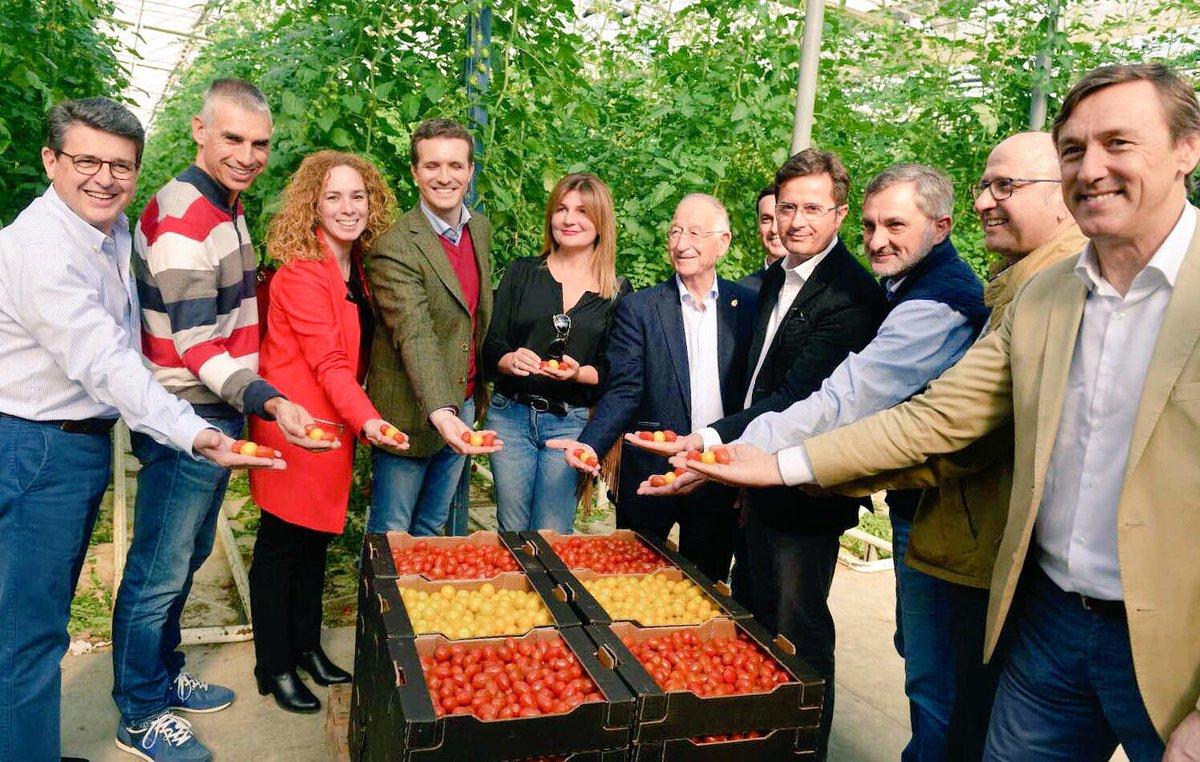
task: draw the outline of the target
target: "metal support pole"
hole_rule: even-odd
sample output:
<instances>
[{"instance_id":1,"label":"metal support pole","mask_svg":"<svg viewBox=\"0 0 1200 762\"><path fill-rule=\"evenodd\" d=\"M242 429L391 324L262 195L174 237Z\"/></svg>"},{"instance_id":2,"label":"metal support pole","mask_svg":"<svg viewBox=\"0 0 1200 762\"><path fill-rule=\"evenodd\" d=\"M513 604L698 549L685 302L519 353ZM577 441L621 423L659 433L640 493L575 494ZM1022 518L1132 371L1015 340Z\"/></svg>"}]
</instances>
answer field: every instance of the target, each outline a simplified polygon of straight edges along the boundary
<instances>
[{"instance_id":1,"label":"metal support pole","mask_svg":"<svg viewBox=\"0 0 1200 762\"><path fill-rule=\"evenodd\" d=\"M468 52L464 75L468 110L468 126L474 139L474 173L466 201L469 208L477 208L477 197L476 182L484 167L485 147L482 136L488 125L488 116L484 103L484 98L489 89L491 73L491 43L492 13L490 3L482 2L468 16L467 40Z\"/></svg>"},{"instance_id":2,"label":"metal support pole","mask_svg":"<svg viewBox=\"0 0 1200 762\"><path fill-rule=\"evenodd\" d=\"M1046 20L1046 40L1039 57L1039 78L1031 90L1031 99L1028 126L1030 131L1039 131L1043 129L1047 116L1047 92L1051 79L1052 55L1057 29L1059 6L1059 0L1050 0Z\"/></svg>"},{"instance_id":3,"label":"metal support pole","mask_svg":"<svg viewBox=\"0 0 1200 762\"><path fill-rule=\"evenodd\" d=\"M806 0L806 4L799 76L796 99L793 132L791 146L791 156L811 146L811 140L823 26L824 0Z\"/></svg>"}]
</instances>

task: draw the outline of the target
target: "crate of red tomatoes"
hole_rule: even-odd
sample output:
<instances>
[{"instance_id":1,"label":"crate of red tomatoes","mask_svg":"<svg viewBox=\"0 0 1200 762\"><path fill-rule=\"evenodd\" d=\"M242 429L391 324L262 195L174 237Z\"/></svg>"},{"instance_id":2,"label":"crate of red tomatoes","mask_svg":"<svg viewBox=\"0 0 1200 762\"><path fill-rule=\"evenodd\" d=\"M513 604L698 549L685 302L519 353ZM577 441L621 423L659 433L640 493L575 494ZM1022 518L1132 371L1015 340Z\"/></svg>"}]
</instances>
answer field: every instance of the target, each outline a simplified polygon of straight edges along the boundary
<instances>
[{"instance_id":1,"label":"crate of red tomatoes","mask_svg":"<svg viewBox=\"0 0 1200 762\"><path fill-rule=\"evenodd\" d=\"M578 627L559 630L540 628L518 638L488 638L454 641L439 635L400 638L389 636L380 617L360 618L350 716L350 747L354 760L405 761L559 760L611 762L626 759L635 703L632 693L616 672L613 656L599 647Z\"/></svg>"},{"instance_id":2,"label":"crate of red tomatoes","mask_svg":"<svg viewBox=\"0 0 1200 762\"><path fill-rule=\"evenodd\" d=\"M606 624L616 621L632 621L645 626L700 623L714 617L749 619L752 615L733 599L725 583L713 583L673 548L631 530L620 530L604 535L561 535L545 530L525 534L526 541L554 579L563 589L582 619L589 624Z\"/></svg>"},{"instance_id":3,"label":"crate of red tomatoes","mask_svg":"<svg viewBox=\"0 0 1200 762\"><path fill-rule=\"evenodd\" d=\"M365 574L381 577L418 576L431 580L490 579L504 573L534 570L543 571L542 565L530 557L516 555L495 531L477 531L467 536L459 537L418 537L405 533L368 534L364 541Z\"/></svg>"},{"instance_id":4,"label":"crate of red tomatoes","mask_svg":"<svg viewBox=\"0 0 1200 762\"><path fill-rule=\"evenodd\" d=\"M814 748L824 692L824 681L795 654L794 646L782 637L772 638L757 622L716 619L694 626L643 628L624 622L584 627L597 646L614 655L618 672L637 698L638 710L632 734L634 759L731 759L743 755L774 759L811 754Z\"/></svg>"}]
</instances>

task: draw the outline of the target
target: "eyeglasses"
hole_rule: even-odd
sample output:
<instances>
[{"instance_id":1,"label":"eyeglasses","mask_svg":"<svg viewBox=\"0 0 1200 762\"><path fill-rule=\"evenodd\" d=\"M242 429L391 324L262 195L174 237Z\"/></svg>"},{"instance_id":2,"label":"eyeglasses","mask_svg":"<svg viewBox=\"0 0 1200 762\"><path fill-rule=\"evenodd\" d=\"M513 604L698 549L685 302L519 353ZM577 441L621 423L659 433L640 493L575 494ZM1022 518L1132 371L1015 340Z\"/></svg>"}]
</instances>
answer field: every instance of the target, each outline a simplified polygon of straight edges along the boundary
<instances>
[{"instance_id":1,"label":"eyeglasses","mask_svg":"<svg viewBox=\"0 0 1200 762\"><path fill-rule=\"evenodd\" d=\"M814 222L819 220L838 208L838 204L827 208L815 203L799 205L789 203L776 203L775 208L776 217L781 220L792 219L798 212L807 221Z\"/></svg>"},{"instance_id":2,"label":"eyeglasses","mask_svg":"<svg viewBox=\"0 0 1200 762\"><path fill-rule=\"evenodd\" d=\"M996 201L1004 200L1012 196L1014 191L1027 185L1038 183L1062 183L1059 179L996 178L990 181L981 181L972 187L972 194L974 199L978 199L985 190L989 190Z\"/></svg>"},{"instance_id":3,"label":"eyeglasses","mask_svg":"<svg viewBox=\"0 0 1200 762\"><path fill-rule=\"evenodd\" d=\"M693 229L685 230L679 227L672 227L668 232L668 240L673 242L679 239L685 235L693 239L707 238L728 231L722 230L701 231Z\"/></svg>"},{"instance_id":4,"label":"eyeglasses","mask_svg":"<svg viewBox=\"0 0 1200 762\"><path fill-rule=\"evenodd\" d=\"M560 313L552 316L552 324L556 334L556 338L549 343L548 350L549 356L556 359L561 359L566 351L567 342L571 329L572 324L570 316L564 313Z\"/></svg>"},{"instance_id":5,"label":"eyeglasses","mask_svg":"<svg viewBox=\"0 0 1200 762\"><path fill-rule=\"evenodd\" d=\"M94 176L99 173L105 164L109 165L111 174L114 179L121 180L131 179L138 173L138 165L130 162L119 160L106 161L93 156L84 154L76 155L68 154L62 151L56 151L57 155L65 156L70 159L76 171L85 176Z\"/></svg>"}]
</instances>

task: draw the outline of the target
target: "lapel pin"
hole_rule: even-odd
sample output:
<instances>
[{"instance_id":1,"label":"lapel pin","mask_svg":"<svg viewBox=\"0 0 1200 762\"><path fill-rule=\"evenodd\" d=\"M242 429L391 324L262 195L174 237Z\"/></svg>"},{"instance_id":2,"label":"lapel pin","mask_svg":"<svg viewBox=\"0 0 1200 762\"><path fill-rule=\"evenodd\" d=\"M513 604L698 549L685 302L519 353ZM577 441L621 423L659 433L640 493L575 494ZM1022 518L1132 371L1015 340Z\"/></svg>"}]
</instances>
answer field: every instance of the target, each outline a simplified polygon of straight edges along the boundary
<instances>
[{"instance_id":1,"label":"lapel pin","mask_svg":"<svg viewBox=\"0 0 1200 762\"><path fill-rule=\"evenodd\" d=\"M733 307L737 307L738 305L738 301L740 301L736 298L732 300L731 299L730 306Z\"/></svg>"}]
</instances>

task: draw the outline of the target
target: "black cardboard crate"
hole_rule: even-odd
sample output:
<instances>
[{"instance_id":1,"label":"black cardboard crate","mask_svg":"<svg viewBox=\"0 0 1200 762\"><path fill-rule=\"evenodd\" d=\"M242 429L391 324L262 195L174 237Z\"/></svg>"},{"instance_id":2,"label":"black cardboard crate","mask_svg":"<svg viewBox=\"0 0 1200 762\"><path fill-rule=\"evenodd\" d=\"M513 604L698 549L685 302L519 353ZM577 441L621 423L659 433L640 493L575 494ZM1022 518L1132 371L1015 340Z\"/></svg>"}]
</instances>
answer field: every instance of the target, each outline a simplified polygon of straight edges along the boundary
<instances>
[{"instance_id":1,"label":"black cardboard crate","mask_svg":"<svg viewBox=\"0 0 1200 762\"><path fill-rule=\"evenodd\" d=\"M617 671L638 700L637 720L633 733L634 744L683 740L712 734L817 727L824 694L824 682L806 663L796 657L793 645L781 636L772 639L767 631L753 621L714 619L701 625L640 628L625 622L587 626L583 629L598 647L614 655ZM778 685L769 692L703 698L690 691L665 692L653 679L620 638L628 636L638 640L659 637L681 630L695 631L702 640L744 633L791 675L794 681Z\"/></svg>"},{"instance_id":2,"label":"black cardboard crate","mask_svg":"<svg viewBox=\"0 0 1200 762\"><path fill-rule=\"evenodd\" d=\"M510 542L506 542L499 532L480 530L465 536L447 537L417 537L407 533L395 532L365 535L364 544L364 567L372 576L385 577L414 576L424 579L431 579L422 575L398 575L392 555L392 549L402 549L420 542L435 546L450 547L463 544L470 545L497 546L505 548L513 556L521 572L536 571L545 571L544 567L529 555L514 552Z\"/></svg>"},{"instance_id":3,"label":"black cardboard crate","mask_svg":"<svg viewBox=\"0 0 1200 762\"><path fill-rule=\"evenodd\" d=\"M586 537L614 537L637 540L661 556L668 563L668 568L675 567L713 598L729 617L736 619L750 619L753 615L733 598L729 586L723 581L713 581L703 574L696 566L681 555L673 542L660 540L650 535L626 529L620 529L605 535L590 535ZM552 543L568 539L574 535L563 535L547 529L521 533L526 542L527 554L538 559L555 580L569 587L575 571L585 571L581 569L571 570L553 550ZM607 623L608 615L595 612L600 618L596 623Z\"/></svg>"},{"instance_id":4,"label":"black cardboard crate","mask_svg":"<svg viewBox=\"0 0 1200 762\"><path fill-rule=\"evenodd\" d=\"M643 577L649 574L599 574L585 569L573 571L563 569L549 572L584 622L588 624L611 624L618 621L631 621L615 618L584 586L584 582L600 578L631 577ZM751 619L751 614L730 597L704 578L699 581L687 574L685 570L673 567L666 567L650 574L659 574L674 579L688 579L699 588L719 612L719 617L740 620ZM653 626L634 621L638 626L659 627L669 625Z\"/></svg>"},{"instance_id":5,"label":"black cardboard crate","mask_svg":"<svg viewBox=\"0 0 1200 762\"><path fill-rule=\"evenodd\" d=\"M579 627L582 623L568 602L568 593L544 572L532 571L527 573L515 572L503 574L489 580L454 580L430 581L420 577L369 577L364 575L360 584L368 586L369 600L364 602L360 594L360 612L364 604L379 610L388 636L413 638L417 636L401 598L399 589L401 585L426 589L438 589L444 586L469 589L479 587L486 583L494 586L528 590L536 592L549 611L554 627Z\"/></svg>"},{"instance_id":6,"label":"black cardboard crate","mask_svg":"<svg viewBox=\"0 0 1200 762\"><path fill-rule=\"evenodd\" d=\"M373 762L472 762L487 760L515 760L546 755L561 755L576 762L615 762L626 759L635 706L633 695L612 667L611 654L599 649L578 627L557 631L541 629L516 640L561 638L605 697L605 702L588 702L565 714L503 720L483 721L471 715L436 716L419 658L422 651L451 642L440 636L424 636L415 639L387 637L377 611L360 614L350 719L350 746L352 759ZM504 642L503 637L456 642L469 648Z\"/></svg>"},{"instance_id":7,"label":"black cardboard crate","mask_svg":"<svg viewBox=\"0 0 1200 762\"><path fill-rule=\"evenodd\" d=\"M748 760L806 760L815 759L818 727L811 727L774 730L760 738L701 743L689 738L633 744L629 758L631 762L744 762Z\"/></svg>"}]
</instances>

